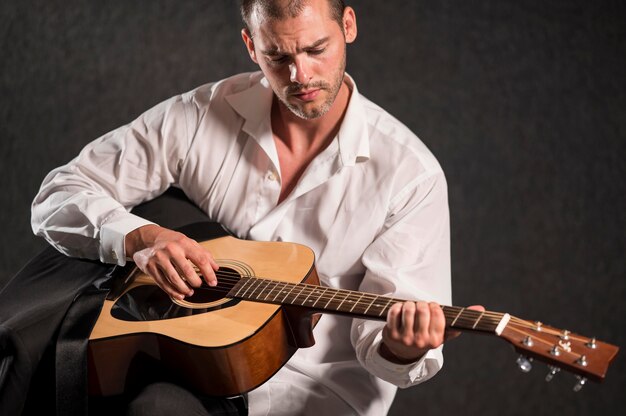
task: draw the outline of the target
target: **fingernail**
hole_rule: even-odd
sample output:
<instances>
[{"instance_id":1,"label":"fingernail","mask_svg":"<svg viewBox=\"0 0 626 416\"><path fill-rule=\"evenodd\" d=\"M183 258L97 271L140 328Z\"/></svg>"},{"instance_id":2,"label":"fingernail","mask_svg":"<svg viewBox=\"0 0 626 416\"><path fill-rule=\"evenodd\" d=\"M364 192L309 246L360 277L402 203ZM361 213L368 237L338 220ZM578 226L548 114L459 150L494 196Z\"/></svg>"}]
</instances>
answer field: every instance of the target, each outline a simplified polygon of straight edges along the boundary
<instances>
[{"instance_id":1,"label":"fingernail","mask_svg":"<svg viewBox=\"0 0 626 416\"><path fill-rule=\"evenodd\" d=\"M213 280L210 282L210 286L214 287L217 286L217 281Z\"/></svg>"},{"instance_id":2,"label":"fingernail","mask_svg":"<svg viewBox=\"0 0 626 416\"><path fill-rule=\"evenodd\" d=\"M187 296L189 297L193 296L194 292L195 291L191 290L189 291Z\"/></svg>"}]
</instances>

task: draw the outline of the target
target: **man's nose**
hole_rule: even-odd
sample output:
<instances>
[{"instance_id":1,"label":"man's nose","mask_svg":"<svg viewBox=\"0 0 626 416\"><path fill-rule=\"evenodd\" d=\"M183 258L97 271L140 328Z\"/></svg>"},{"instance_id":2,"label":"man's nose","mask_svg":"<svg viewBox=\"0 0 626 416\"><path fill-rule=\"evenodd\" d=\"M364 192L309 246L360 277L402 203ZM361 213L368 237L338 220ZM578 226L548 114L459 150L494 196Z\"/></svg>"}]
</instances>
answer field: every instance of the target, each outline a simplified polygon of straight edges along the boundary
<instances>
[{"instance_id":1,"label":"man's nose","mask_svg":"<svg viewBox=\"0 0 626 416\"><path fill-rule=\"evenodd\" d=\"M305 58L296 57L293 62L289 65L290 75L290 81L294 83L298 83L304 85L308 84L312 77L310 75L310 69L307 64Z\"/></svg>"}]
</instances>

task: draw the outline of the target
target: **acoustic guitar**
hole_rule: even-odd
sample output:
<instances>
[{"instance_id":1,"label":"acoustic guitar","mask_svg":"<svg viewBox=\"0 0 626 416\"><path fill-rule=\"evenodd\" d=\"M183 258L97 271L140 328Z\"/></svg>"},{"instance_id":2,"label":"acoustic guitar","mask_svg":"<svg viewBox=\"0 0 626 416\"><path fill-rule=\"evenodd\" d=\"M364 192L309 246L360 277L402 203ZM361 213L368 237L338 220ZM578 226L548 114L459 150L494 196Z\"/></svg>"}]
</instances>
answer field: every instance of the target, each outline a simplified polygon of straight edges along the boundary
<instances>
[{"instance_id":1,"label":"acoustic guitar","mask_svg":"<svg viewBox=\"0 0 626 416\"><path fill-rule=\"evenodd\" d=\"M119 280L117 287L109 293L89 338L88 349L89 391L91 395L107 396L121 393L140 383L150 372L164 372L205 394L215 396L233 396L252 390L266 381L284 365L298 348L314 345L312 330L321 313L331 313L354 317L384 321L390 306L402 300L368 293L320 286L314 265L314 253L306 246L284 242L257 242L240 240L229 235L201 242L217 259L219 266L217 287L204 286L194 290L194 295L182 301L173 300L159 288L153 280L136 268ZM610 363L619 351L616 346L542 324L517 318L506 313L470 310L460 307L442 306L448 327L456 329L494 335L509 342L522 354L517 362L527 371L533 358L548 363L551 369L547 379L561 369L575 373L580 378L574 390L580 389L587 379L602 382Z\"/></svg>"}]
</instances>

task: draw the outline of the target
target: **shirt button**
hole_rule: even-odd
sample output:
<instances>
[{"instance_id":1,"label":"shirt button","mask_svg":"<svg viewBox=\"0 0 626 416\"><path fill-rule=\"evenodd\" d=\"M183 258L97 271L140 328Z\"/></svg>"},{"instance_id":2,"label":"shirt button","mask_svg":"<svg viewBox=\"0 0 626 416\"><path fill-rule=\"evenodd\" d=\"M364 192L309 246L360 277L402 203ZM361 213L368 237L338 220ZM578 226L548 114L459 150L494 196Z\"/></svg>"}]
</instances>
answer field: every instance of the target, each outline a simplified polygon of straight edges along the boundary
<instances>
[{"instance_id":1,"label":"shirt button","mask_svg":"<svg viewBox=\"0 0 626 416\"><path fill-rule=\"evenodd\" d=\"M275 173L271 171L267 173L267 179L270 181L275 181L277 179Z\"/></svg>"}]
</instances>

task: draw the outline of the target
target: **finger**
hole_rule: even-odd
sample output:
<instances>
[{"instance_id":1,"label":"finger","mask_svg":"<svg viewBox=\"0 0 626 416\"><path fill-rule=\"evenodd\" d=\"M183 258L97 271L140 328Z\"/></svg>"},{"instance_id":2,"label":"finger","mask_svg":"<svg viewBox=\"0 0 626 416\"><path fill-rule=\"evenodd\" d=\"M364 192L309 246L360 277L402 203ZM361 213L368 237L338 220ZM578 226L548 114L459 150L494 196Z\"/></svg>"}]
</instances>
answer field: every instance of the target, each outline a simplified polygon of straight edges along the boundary
<instances>
[{"instance_id":1,"label":"finger","mask_svg":"<svg viewBox=\"0 0 626 416\"><path fill-rule=\"evenodd\" d=\"M185 258L177 257L173 257L172 261L179 275L183 277L187 284L193 287L198 287L201 285L202 281L196 272L190 261Z\"/></svg>"},{"instance_id":2,"label":"finger","mask_svg":"<svg viewBox=\"0 0 626 416\"><path fill-rule=\"evenodd\" d=\"M155 281L159 287L171 297L181 300L184 299L184 294L180 293L174 288L161 270L157 267L155 263L152 263L147 266L147 273L152 276Z\"/></svg>"},{"instance_id":3,"label":"finger","mask_svg":"<svg viewBox=\"0 0 626 416\"><path fill-rule=\"evenodd\" d=\"M395 340L399 340L400 338L401 321L400 317L402 310L402 303L396 303L390 308L387 317L387 324L386 328L391 338Z\"/></svg>"},{"instance_id":4,"label":"finger","mask_svg":"<svg viewBox=\"0 0 626 416\"><path fill-rule=\"evenodd\" d=\"M215 272L219 267L209 252L198 244L196 242L196 247L187 253L187 257L191 262L197 266L206 283L210 286L217 286L217 277Z\"/></svg>"},{"instance_id":5,"label":"finger","mask_svg":"<svg viewBox=\"0 0 626 416\"><path fill-rule=\"evenodd\" d=\"M422 301L415 302L416 307L417 321L416 319L414 331L422 337L427 335L429 331L430 323L430 309L427 303Z\"/></svg>"},{"instance_id":6,"label":"finger","mask_svg":"<svg viewBox=\"0 0 626 416\"><path fill-rule=\"evenodd\" d=\"M193 295L193 291L182 278L179 274L172 263L176 259L172 259L167 255L159 251L155 256L157 266L163 274L166 280L168 280L172 287L181 294L189 296Z\"/></svg>"},{"instance_id":7,"label":"finger","mask_svg":"<svg viewBox=\"0 0 626 416\"><path fill-rule=\"evenodd\" d=\"M445 324L445 317L442 309L438 303L434 302L428 303L430 315L429 330L430 343L432 348L435 348L442 344L444 340Z\"/></svg>"},{"instance_id":8,"label":"finger","mask_svg":"<svg viewBox=\"0 0 626 416\"><path fill-rule=\"evenodd\" d=\"M401 328L403 343L406 345L411 345L415 337L415 330L414 330L416 310L416 302L406 302L402 304L402 328Z\"/></svg>"},{"instance_id":9,"label":"finger","mask_svg":"<svg viewBox=\"0 0 626 416\"><path fill-rule=\"evenodd\" d=\"M485 310L484 306L480 305L473 305L466 308L469 309L479 311L485 311Z\"/></svg>"},{"instance_id":10,"label":"finger","mask_svg":"<svg viewBox=\"0 0 626 416\"><path fill-rule=\"evenodd\" d=\"M460 334L461 336L461 331L453 330L448 329L448 330L445 331L444 336L444 342L457 338Z\"/></svg>"}]
</instances>

